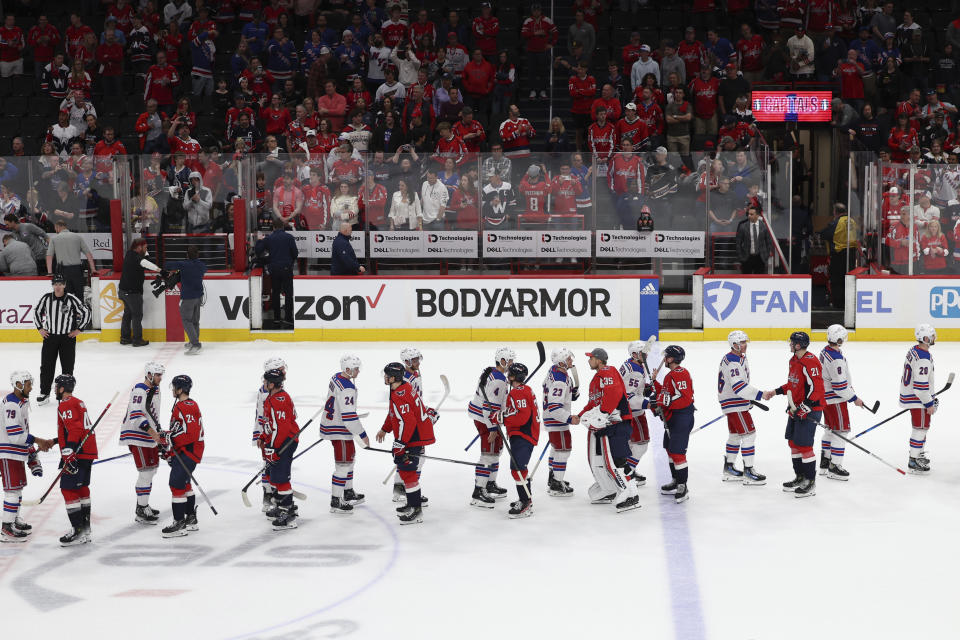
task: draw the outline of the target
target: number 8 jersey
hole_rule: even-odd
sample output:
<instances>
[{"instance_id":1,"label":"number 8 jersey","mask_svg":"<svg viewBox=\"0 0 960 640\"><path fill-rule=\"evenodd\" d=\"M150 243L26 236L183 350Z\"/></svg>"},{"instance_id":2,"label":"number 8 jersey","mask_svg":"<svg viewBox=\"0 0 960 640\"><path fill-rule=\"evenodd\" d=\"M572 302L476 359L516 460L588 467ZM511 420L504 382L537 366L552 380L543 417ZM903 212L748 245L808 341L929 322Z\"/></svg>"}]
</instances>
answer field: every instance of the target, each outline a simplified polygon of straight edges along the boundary
<instances>
[{"instance_id":1,"label":"number 8 jersey","mask_svg":"<svg viewBox=\"0 0 960 640\"><path fill-rule=\"evenodd\" d=\"M907 353L901 379L899 399L899 407L915 409L932 406L935 400L931 392L934 385L934 365L932 354L927 350L914 346Z\"/></svg>"}]
</instances>

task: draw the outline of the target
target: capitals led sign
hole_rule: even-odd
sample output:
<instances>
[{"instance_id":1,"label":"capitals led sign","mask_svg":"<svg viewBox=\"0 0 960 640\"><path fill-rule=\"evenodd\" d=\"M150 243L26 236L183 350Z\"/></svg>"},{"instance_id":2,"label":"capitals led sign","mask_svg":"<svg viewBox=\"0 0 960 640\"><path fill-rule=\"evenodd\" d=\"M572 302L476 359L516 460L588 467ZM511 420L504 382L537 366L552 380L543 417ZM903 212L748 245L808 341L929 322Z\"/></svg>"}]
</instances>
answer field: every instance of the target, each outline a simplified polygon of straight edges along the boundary
<instances>
[{"instance_id":1,"label":"capitals led sign","mask_svg":"<svg viewBox=\"0 0 960 640\"><path fill-rule=\"evenodd\" d=\"M831 101L833 96L831 91L752 91L751 106L753 116L757 122L831 122Z\"/></svg>"}]
</instances>

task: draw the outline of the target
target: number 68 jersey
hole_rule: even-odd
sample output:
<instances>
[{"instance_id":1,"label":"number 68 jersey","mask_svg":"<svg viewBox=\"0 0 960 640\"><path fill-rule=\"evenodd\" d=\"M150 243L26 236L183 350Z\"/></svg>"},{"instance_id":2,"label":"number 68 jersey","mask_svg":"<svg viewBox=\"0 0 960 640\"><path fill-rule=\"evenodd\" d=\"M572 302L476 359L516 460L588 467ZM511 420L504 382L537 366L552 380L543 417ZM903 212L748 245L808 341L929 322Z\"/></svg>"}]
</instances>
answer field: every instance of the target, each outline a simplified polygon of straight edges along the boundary
<instances>
[{"instance_id":1,"label":"number 68 jersey","mask_svg":"<svg viewBox=\"0 0 960 640\"><path fill-rule=\"evenodd\" d=\"M932 406L935 399L930 390L935 386L934 377L934 365L932 354L927 350L914 346L907 353L901 379L899 398L899 407L915 409Z\"/></svg>"}]
</instances>

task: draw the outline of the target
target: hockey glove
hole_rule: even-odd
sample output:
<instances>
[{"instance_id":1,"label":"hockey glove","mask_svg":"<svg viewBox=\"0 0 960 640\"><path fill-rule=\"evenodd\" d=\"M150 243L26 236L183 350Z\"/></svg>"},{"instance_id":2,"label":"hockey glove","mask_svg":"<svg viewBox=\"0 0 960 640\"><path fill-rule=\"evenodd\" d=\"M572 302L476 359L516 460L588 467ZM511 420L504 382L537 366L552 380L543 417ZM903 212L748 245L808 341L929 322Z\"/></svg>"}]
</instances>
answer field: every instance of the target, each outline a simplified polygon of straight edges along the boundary
<instances>
[{"instance_id":1,"label":"hockey glove","mask_svg":"<svg viewBox=\"0 0 960 640\"><path fill-rule=\"evenodd\" d=\"M653 398L656 394L656 390L654 385L650 384L645 384L643 391L643 396L647 398Z\"/></svg>"},{"instance_id":2,"label":"hockey glove","mask_svg":"<svg viewBox=\"0 0 960 640\"><path fill-rule=\"evenodd\" d=\"M661 391L656 400L656 404L663 408L667 408L670 404L672 399L669 393L665 391Z\"/></svg>"},{"instance_id":3,"label":"hockey glove","mask_svg":"<svg viewBox=\"0 0 960 640\"><path fill-rule=\"evenodd\" d=\"M577 401L578 400L580 396L580 392L579 387L576 387L572 390L571 397L573 401Z\"/></svg>"},{"instance_id":4,"label":"hockey glove","mask_svg":"<svg viewBox=\"0 0 960 640\"><path fill-rule=\"evenodd\" d=\"M811 408L804 402L797 406L794 413L795 417L801 419L805 419L811 412Z\"/></svg>"},{"instance_id":5,"label":"hockey glove","mask_svg":"<svg viewBox=\"0 0 960 640\"><path fill-rule=\"evenodd\" d=\"M392 451L395 458L403 455L406 448L406 444L401 441L395 440L392 445Z\"/></svg>"},{"instance_id":6,"label":"hockey glove","mask_svg":"<svg viewBox=\"0 0 960 640\"><path fill-rule=\"evenodd\" d=\"M160 432L158 435L157 446L161 451L170 448L171 444L169 434L169 432Z\"/></svg>"},{"instance_id":7,"label":"hockey glove","mask_svg":"<svg viewBox=\"0 0 960 640\"><path fill-rule=\"evenodd\" d=\"M43 473L42 465L38 458L36 448L32 446L29 451L27 466L30 470L32 475L36 477L42 477Z\"/></svg>"},{"instance_id":8,"label":"hockey glove","mask_svg":"<svg viewBox=\"0 0 960 640\"><path fill-rule=\"evenodd\" d=\"M165 448L160 448L159 453L160 457L165 461L170 462L172 465L172 460L174 456L174 451L172 447L167 447Z\"/></svg>"},{"instance_id":9,"label":"hockey glove","mask_svg":"<svg viewBox=\"0 0 960 640\"><path fill-rule=\"evenodd\" d=\"M501 423L502 425L502 412L499 410L492 410L489 414L489 420L494 427L494 428L498 428Z\"/></svg>"},{"instance_id":10,"label":"hockey glove","mask_svg":"<svg viewBox=\"0 0 960 640\"><path fill-rule=\"evenodd\" d=\"M270 447L264 447L263 452L263 459L270 463L274 463L279 461L279 456L274 448Z\"/></svg>"},{"instance_id":11,"label":"hockey glove","mask_svg":"<svg viewBox=\"0 0 960 640\"><path fill-rule=\"evenodd\" d=\"M75 475L79 470L77 464L77 457L73 448L69 447L66 447L61 450L61 466L66 474L71 475Z\"/></svg>"},{"instance_id":12,"label":"hockey glove","mask_svg":"<svg viewBox=\"0 0 960 640\"><path fill-rule=\"evenodd\" d=\"M616 424L623 420L621 415L618 411L614 411L605 416L606 420L606 425L608 426Z\"/></svg>"},{"instance_id":13,"label":"hockey glove","mask_svg":"<svg viewBox=\"0 0 960 640\"><path fill-rule=\"evenodd\" d=\"M434 407L427 410L427 415L428 417L434 425L439 421L439 415Z\"/></svg>"},{"instance_id":14,"label":"hockey glove","mask_svg":"<svg viewBox=\"0 0 960 640\"><path fill-rule=\"evenodd\" d=\"M252 437L252 445L256 448L261 448L261 441L260 437L262 432L258 430L253 432Z\"/></svg>"}]
</instances>

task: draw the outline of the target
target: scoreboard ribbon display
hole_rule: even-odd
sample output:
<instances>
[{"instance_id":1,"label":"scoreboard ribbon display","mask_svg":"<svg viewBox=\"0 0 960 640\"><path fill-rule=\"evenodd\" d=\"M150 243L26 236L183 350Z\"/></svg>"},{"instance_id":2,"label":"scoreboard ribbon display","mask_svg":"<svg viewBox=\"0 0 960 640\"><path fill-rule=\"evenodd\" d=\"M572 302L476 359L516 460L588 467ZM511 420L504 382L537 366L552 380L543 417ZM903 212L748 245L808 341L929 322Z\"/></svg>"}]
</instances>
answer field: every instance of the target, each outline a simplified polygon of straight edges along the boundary
<instances>
[{"instance_id":1,"label":"scoreboard ribbon display","mask_svg":"<svg viewBox=\"0 0 960 640\"><path fill-rule=\"evenodd\" d=\"M831 91L753 91L751 99L752 111L755 120L759 122L831 122L831 105L832 95Z\"/></svg>"}]
</instances>

